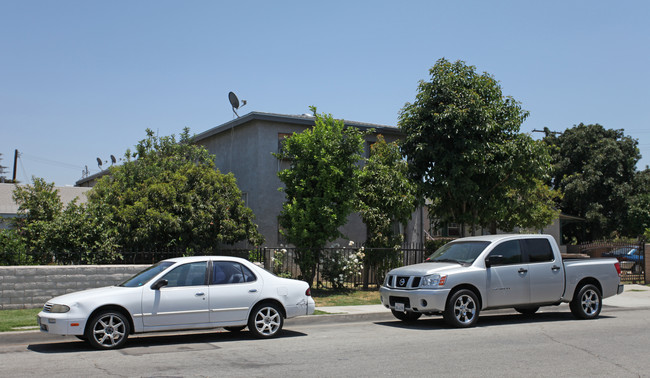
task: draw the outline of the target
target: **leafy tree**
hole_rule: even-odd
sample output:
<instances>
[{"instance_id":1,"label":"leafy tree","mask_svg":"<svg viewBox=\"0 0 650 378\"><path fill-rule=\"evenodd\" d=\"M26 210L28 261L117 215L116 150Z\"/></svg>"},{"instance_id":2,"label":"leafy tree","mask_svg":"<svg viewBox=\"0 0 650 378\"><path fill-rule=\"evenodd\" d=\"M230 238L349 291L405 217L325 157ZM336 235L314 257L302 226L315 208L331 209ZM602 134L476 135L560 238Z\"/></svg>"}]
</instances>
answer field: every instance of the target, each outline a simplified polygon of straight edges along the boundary
<instances>
[{"instance_id":1,"label":"leafy tree","mask_svg":"<svg viewBox=\"0 0 650 378\"><path fill-rule=\"evenodd\" d=\"M625 225L630 207L642 207L643 197L632 200L635 191L634 184L635 179L642 180L636 176L636 164L640 158L637 140L623 134L623 130L606 129L598 124L586 125L582 123L558 135L548 132L543 141L553 147L554 169L552 179L553 185L565 194L559 206L564 213L585 218L587 223L581 227L565 227L564 232L568 238L574 237L579 241L594 240L609 236L615 231L625 236L632 236L631 231L640 234L641 230L626 229Z\"/></svg>"},{"instance_id":2,"label":"leafy tree","mask_svg":"<svg viewBox=\"0 0 650 378\"><path fill-rule=\"evenodd\" d=\"M315 273L315 269L320 257L320 253L325 244L341 236L339 227L345 224L348 216L354 209L355 197L358 186L358 165L363 147L363 134L355 128L345 128L343 121L336 120L329 114L318 114L315 107L311 107L315 118L315 126L300 133L295 133L284 141L282 152L275 157L290 160L290 168L279 172L278 176L285 186L282 190L286 193L286 201L279 217L280 224L288 242L296 246L296 260L301 270L302 278L311 284Z\"/></svg>"},{"instance_id":3,"label":"leafy tree","mask_svg":"<svg viewBox=\"0 0 650 378\"><path fill-rule=\"evenodd\" d=\"M32 257L27 253L27 249L23 239L20 237L15 229L0 229L0 265L27 265L32 263Z\"/></svg>"},{"instance_id":4,"label":"leafy tree","mask_svg":"<svg viewBox=\"0 0 650 378\"><path fill-rule=\"evenodd\" d=\"M622 234L630 236L636 236L643 235L646 229L650 229L650 169L645 169L644 171L636 172L633 182L633 187L631 196L627 199L627 214L624 225Z\"/></svg>"},{"instance_id":5,"label":"leafy tree","mask_svg":"<svg viewBox=\"0 0 650 378\"><path fill-rule=\"evenodd\" d=\"M402 158L398 143L387 143L382 135L378 135L377 142L371 145L370 157L366 161L361 171L358 196L358 209L362 219L367 228L368 238L365 246L372 248L365 253L366 270L373 266L376 277L376 282L382 282L384 276L387 271L399 265L399 249L403 241L403 235L395 231L396 224L406 225L417 204L418 199L416 186L408 176L408 164Z\"/></svg>"},{"instance_id":6,"label":"leafy tree","mask_svg":"<svg viewBox=\"0 0 650 378\"><path fill-rule=\"evenodd\" d=\"M637 236L643 233L644 225L650 224L648 217L648 173L636 171L636 164L641 157L637 140L624 134L623 130L608 129L598 124L586 125L582 123L556 135L548 131L544 141L554 148L554 156L553 185L565 194L559 205L563 212L587 219L585 224L572 225L564 229L565 237L574 238L580 241L601 239L616 234L624 236Z\"/></svg>"},{"instance_id":7,"label":"leafy tree","mask_svg":"<svg viewBox=\"0 0 650 378\"><path fill-rule=\"evenodd\" d=\"M26 257L24 263L52 263L56 257L58 262L79 261L90 263L103 262L109 262L118 256L114 242L114 231L106 227L103 221L104 217L98 217L96 212L92 213L88 212L86 206L77 204L75 199L65 207L61 202L58 192L53 183L47 183L41 178L33 178L33 185L15 187L13 198L19 206L18 215L15 221L16 227L16 234L20 240L19 245ZM4 239L5 245L18 243L8 233Z\"/></svg>"},{"instance_id":8,"label":"leafy tree","mask_svg":"<svg viewBox=\"0 0 650 378\"><path fill-rule=\"evenodd\" d=\"M89 194L89 205L93 212L103 214L111 228L115 229L117 244L124 249L151 249L176 248L180 250L205 252L218 250L220 244L233 244L242 240L258 246L264 239L257 229L252 211L244 205L241 193L232 174L221 174L215 167L213 158L204 147L193 144L187 127L177 141L174 135L167 137L156 137L152 130L146 129L147 137L138 143L134 152L126 151L124 164L110 168L110 174L103 177Z\"/></svg>"},{"instance_id":9,"label":"leafy tree","mask_svg":"<svg viewBox=\"0 0 650 378\"><path fill-rule=\"evenodd\" d=\"M18 232L31 256L35 262L46 263L51 261L52 244L50 238L52 235L52 227L55 221L60 215L63 209L63 205L59 196L58 190L54 188L54 183L47 183L43 178L32 177L33 184L24 186L16 186L13 193L13 199L19 206L15 225Z\"/></svg>"},{"instance_id":10,"label":"leafy tree","mask_svg":"<svg viewBox=\"0 0 650 378\"><path fill-rule=\"evenodd\" d=\"M393 230L395 224L406 224L415 208L418 199L416 186L408 177L408 163L402 159L399 147L395 142L387 144L382 135L378 135L377 142L371 146L371 153L360 173L360 180L358 196L358 208L363 221L368 229L368 239L365 245L372 248L393 247L400 246L403 241L403 236Z\"/></svg>"},{"instance_id":11,"label":"leafy tree","mask_svg":"<svg viewBox=\"0 0 650 378\"><path fill-rule=\"evenodd\" d=\"M453 63L441 58L430 70L430 81L420 81L415 102L404 105L400 113L399 125L405 136L402 145L402 152L408 159L413 177L420 185L423 194L431 200L430 214L441 221L490 227L494 233L497 227L508 231L514 227L540 228L550 223L557 214L552 208L553 200L558 194L542 184L547 178L550 168L550 156L544 144L520 133L520 125L528 115L512 97L504 97L497 81L487 73L477 74L474 67L459 61Z\"/></svg>"}]
</instances>

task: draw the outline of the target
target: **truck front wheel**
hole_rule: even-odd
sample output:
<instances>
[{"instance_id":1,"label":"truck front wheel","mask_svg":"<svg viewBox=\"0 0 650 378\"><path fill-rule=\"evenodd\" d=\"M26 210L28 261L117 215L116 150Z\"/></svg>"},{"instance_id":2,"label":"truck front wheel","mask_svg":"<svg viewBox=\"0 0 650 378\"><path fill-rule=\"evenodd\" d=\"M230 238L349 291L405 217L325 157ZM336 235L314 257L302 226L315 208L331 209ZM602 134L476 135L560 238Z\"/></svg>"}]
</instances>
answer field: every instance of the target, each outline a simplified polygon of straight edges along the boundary
<instances>
[{"instance_id":1,"label":"truck front wheel","mask_svg":"<svg viewBox=\"0 0 650 378\"><path fill-rule=\"evenodd\" d=\"M570 303L570 308L573 315L580 319L593 319L599 316L602 306L602 297L598 288L591 284L586 284L580 288L578 292Z\"/></svg>"},{"instance_id":2,"label":"truck front wheel","mask_svg":"<svg viewBox=\"0 0 650 378\"><path fill-rule=\"evenodd\" d=\"M480 311L478 299L475 293L467 289L461 289L451 294L450 298L447 302L443 317L447 323L454 327L461 328L472 327L477 321Z\"/></svg>"}]
</instances>

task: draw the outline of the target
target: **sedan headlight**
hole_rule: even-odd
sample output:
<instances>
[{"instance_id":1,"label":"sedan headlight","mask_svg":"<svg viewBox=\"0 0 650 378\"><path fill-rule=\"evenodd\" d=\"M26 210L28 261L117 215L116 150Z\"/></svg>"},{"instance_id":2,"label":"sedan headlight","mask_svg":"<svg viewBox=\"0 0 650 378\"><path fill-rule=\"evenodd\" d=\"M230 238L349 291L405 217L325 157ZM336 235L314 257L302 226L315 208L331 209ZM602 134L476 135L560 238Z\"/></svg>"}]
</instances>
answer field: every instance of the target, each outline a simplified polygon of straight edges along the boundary
<instances>
[{"instance_id":1,"label":"sedan headlight","mask_svg":"<svg viewBox=\"0 0 650 378\"><path fill-rule=\"evenodd\" d=\"M420 287L428 287L430 288L441 287L445 285L447 277L447 275L433 274L432 275L428 275L423 277L421 281Z\"/></svg>"},{"instance_id":2,"label":"sedan headlight","mask_svg":"<svg viewBox=\"0 0 650 378\"><path fill-rule=\"evenodd\" d=\"M51 313L65 313L69 311L70 311L70 307L66 305L57 304L53 304L50 310Z\"/></svg>"}]
</instances>

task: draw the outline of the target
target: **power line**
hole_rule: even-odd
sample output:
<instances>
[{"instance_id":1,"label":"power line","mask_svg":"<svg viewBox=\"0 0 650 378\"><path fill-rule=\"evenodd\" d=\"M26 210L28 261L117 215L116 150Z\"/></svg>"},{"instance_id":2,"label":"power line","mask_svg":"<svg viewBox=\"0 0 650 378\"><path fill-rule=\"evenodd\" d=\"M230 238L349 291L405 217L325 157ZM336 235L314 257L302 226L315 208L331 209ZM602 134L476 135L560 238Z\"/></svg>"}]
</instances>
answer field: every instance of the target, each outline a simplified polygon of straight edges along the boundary
<instances>
[{"instance_id":1,"label":"power line","mask_svg":"<svg viewBox=\"0 0 650 378\"><path fill-rule=\"evenodd\" d=\"M79 170L83 170L84 167L54 160L27 154L21 151L20 156L25 158L29 160L51 165L70 169Z\"/></svg>"}]
</instances>

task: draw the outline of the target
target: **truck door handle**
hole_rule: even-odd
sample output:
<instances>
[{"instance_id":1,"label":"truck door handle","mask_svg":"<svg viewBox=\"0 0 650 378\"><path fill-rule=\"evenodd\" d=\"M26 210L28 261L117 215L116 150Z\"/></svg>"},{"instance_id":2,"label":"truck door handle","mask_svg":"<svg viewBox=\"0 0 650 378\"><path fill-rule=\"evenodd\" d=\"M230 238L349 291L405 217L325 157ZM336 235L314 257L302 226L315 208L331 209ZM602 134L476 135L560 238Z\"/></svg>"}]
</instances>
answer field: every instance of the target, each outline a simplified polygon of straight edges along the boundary
<instances>
[{"instance_id":1,"label":"truck door handle","mask_svg":"<svg viewBox=\"0 0 650 378\"><path fill-rule=\"evenodd\" d=\"M198 292L194 295L198 297L198 296L202 296L206 295L202 292Z\"/></svg>"},{"instance_id":2,"label":"truck door handle","mask_svg":"<svg viewBox=\"0 0 650 378\"><path fill-rule=\"evenodd\" d=\"M520 268L518 271L518 273L527 273L528 270L523 268Z\"/></svg>"},{"instance_id":3,"label":"truck door handle","mask_svg":"<svg viewBox=\"0 0 650 378\"><path fill-rule=\"evenodd\" d=\"M560 269L560 267L555 265L552 267L552 271L559 271Z\"/></svg>"}]
</instances>

